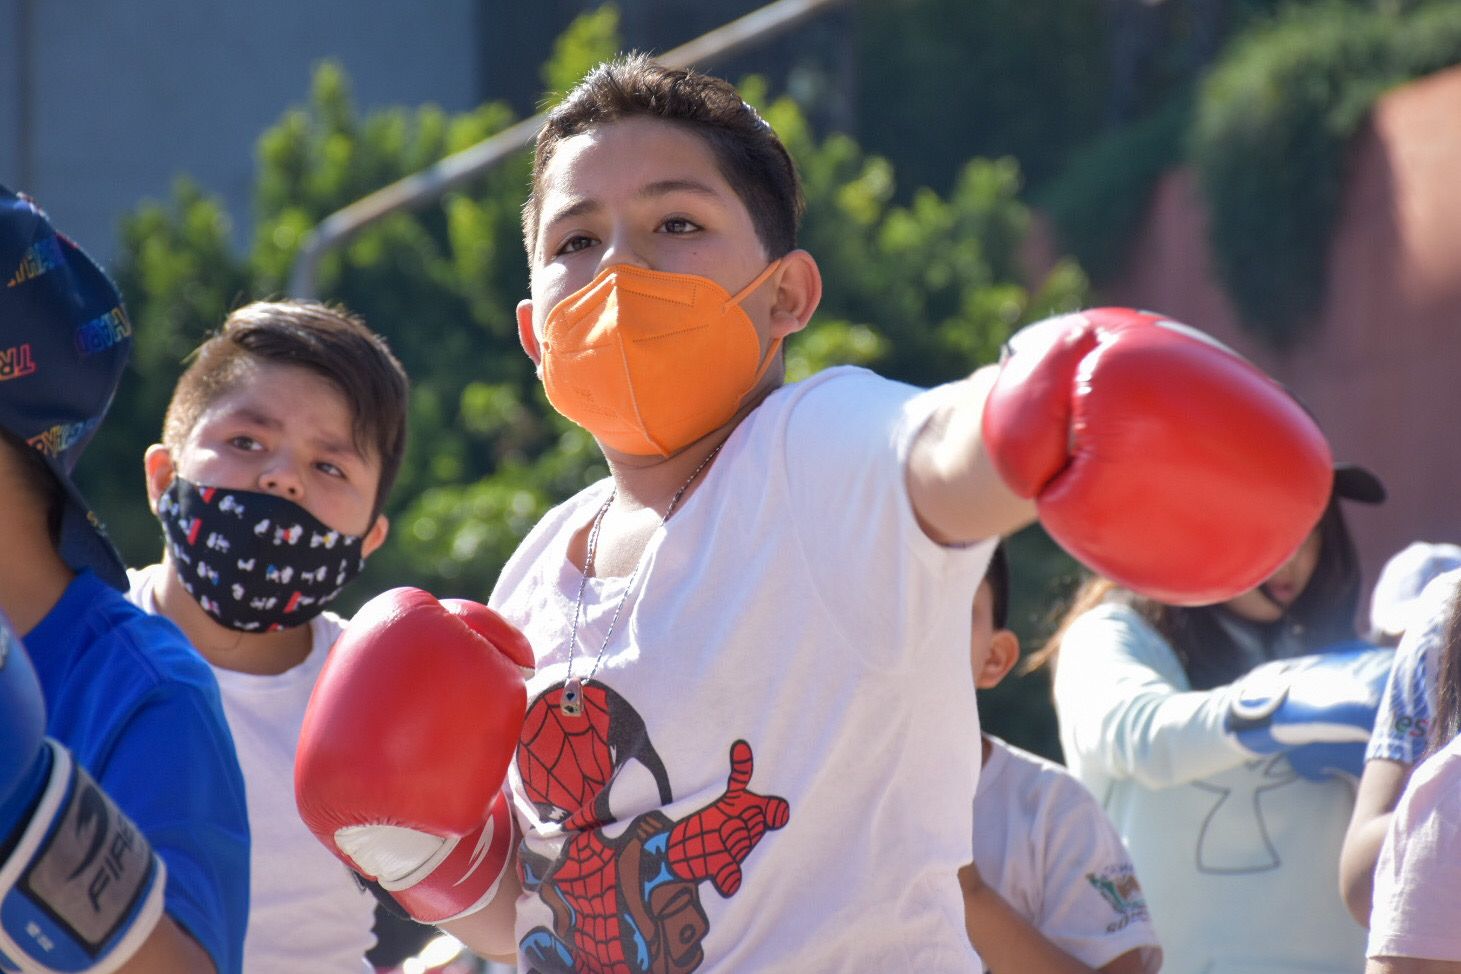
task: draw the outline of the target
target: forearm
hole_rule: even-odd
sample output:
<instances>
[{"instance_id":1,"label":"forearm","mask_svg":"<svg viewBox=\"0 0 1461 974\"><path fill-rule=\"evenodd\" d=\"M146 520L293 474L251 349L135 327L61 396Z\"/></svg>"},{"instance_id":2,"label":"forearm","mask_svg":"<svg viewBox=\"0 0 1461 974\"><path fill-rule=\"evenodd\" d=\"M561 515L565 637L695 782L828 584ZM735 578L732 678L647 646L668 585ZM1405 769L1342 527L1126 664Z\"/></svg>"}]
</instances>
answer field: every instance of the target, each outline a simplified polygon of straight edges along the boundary
<instances>
[{"instance_id":1,"label":"forearm","mask_svg":"<svg viewBox=\"0 0 1461 974\"><path fill-rule=\"evenodd\" d=\"M1341 895L1351 915L1362 926L1368 928L1373 900L1374 869L1394 812L1388 812L1362 823L1352 823L1342 846L1339 867L1339 881Z\"/></svg>"},{"instance_id":2,"label":"forearm","mask_svg":"<svg viewBox=\"0 0 1461 974\"><path fill-rule=\"evenodd\" d=\"M1066 634L1055 676L1054 695L1062 729L1062 742L1074 764L1116 780L1133 780L1148 788L1160 788L1183 784L1240 766L1249 757L1224 730L1226 703L1221 691L1191 691L1183 688L1181 670L1171 649L1126 607L1102 607L1079 619Z\"/></svg>"},{"instance_id":3,"label":"forearm","mask_svg":"<svg viewBox=\"0 0 1461 974\"><path fill-rule=\"evenodd\" d=\"M1236 768L1252 757L1237 746L1223 728L1221 714L1226 709L1209 690L1162 694L1143 694L1127 697L1092 726L1087 745L1101 754L1108 773L1117 778L1129 778L1148 788L1164 788L1185 784Z\"/></svg>"},{"instance_id":4,"label":"forearm","mask_svg":"<svg viewBox=\"0 0 1461 974\"><path fill-rule=\"evenodd\" d=\"M1370 959L1365 969L1365 974L1461 974L1461 962L1453 961L1439 961L1411 958L1380 957Z\"/></svg>"},{"instance_id":5,"label":"forearm","mask_svg":"<svg viewBox=\"0 0 1461 974\"><path fill-rule=\"evenodd\" d=\"M996 890L976 880L971 882L966 871L961 873L966 930L971 943L979 953L987 969L994 974L1092 974L1093 970L1054 945L1008 904Z\"/></svg>"},{"instance_id":6,"label":"forearm","mask_svg":"<svg viewBox=\"0 0 1461 974\"><path fill-rule=\"evenodd\" d=\"M1374 871L1397 803L1409 778L1410 768L1399 762L1381 759L1367 761L1357 791L1352 818L1343 842L1339 864L1339 886L1342 897L1351 914L1360 925L1368 928L1373 901Z\"/></svg>"},{"instance_id":7,"label":"forearm","mask_svg":"<svg viewBox=\"0 0 1461 974\"><path fill-rule=\"evenodd\" d=\"M933 540L946 544L965 543L1008 534L1036 520L1035 503L1018 496L1004 483L983 445L981 435L984 404L998 370L988 366L949 388L947 396L919 433L909 457L906 474L910 500L924 530Z\"/></svg>"},{"instance_id":8,"label":"forearm","mask_svg":"<svg viewBox=\"0 0 1461 974\"><path fill-rule=\"evenodd\" d=\"M515 936L516 903L521 889L515 862L510 862L503 876L497 894L484 908L463 918L443 923L438 927L454 936L475 953L490 960L515 964L517 959L517 944Z\"/></svg>"},{"instance_id":9,"label":"forearm","mask_svg":"<svg viewBox=\"0 0 1461 974\"><path fill-rule=\"evenodd\" d=\"M216 967L208 954L194 938L168 916L164 915L134 955L117 970L117 974L214 974Z\"/></svg>"}]
</instances>

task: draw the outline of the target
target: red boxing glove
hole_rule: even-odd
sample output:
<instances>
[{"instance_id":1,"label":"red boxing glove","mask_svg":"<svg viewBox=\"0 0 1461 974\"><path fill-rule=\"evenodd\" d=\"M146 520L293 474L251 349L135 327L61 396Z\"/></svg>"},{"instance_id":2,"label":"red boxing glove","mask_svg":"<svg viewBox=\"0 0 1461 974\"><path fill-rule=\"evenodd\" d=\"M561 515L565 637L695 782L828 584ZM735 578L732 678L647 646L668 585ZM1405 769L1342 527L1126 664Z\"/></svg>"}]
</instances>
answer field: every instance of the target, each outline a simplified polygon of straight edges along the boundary
<instances>
[{"instance_id":1,"label":"red boxing glove","mask_svg":"<svg viewBox=\"0 0 1461 974\"><path fill-rule=\"evenodd\" d=\"M1046 320L1023 330L1012 339L982 415L982 440L1002 478L1019 495L1036 500L1043 526L1071 555L1112 580L1161 602L1183 605L1219 603L1259 585L1291 555L1321 517L1333 487L1332 456L1315 422L1283 388L1236 353L1198 331L1150 313L1118 308L1100 308Z\"/></svg>"},{"instance_id":2,"label":"red boxing glove","mask_svg":"<svg viewBox=\"0 0 1461 974\"><path fill-rule=\"evenodd\" d=\"M389 891L417 919L434 924L473 913L491 900L508 863L514 839L510 804L501 792L527 707L524 680L535 661L524 636L488 607L462 600L439 601L422 590L397 587L363 605L332 650L313 691L303 722L295 766L296 801L305 824L336 856Z\"/></svg>"}]
</instances>

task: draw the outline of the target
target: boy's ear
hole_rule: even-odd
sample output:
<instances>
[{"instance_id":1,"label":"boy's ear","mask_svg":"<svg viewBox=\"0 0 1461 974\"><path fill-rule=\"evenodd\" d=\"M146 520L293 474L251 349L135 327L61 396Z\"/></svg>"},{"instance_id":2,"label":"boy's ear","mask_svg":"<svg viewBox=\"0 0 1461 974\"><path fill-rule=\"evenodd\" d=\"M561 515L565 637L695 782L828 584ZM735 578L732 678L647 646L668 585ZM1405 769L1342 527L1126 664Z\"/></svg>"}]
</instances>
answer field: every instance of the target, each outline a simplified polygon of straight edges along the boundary
<instances>
[{"instance_id":1,"label":"boy's ear","mask_svg":"<svg viewBox=\"0 0 1461 974\"><path fill-rule=\"evenodd\" d=\"M175 470L169 449L161 444L152 444L144 453L144 468L149 507L156 516L158 502L161 496L171 484L175 476Z\"/></svg>"},{"instance_id":2,"label":"boy's ear","mask_svg":"<svg viewBox=\"0 0 1461 974\"><path fill-rule=\"evenodd\" d=\"M1018 637L1010 629L998 629L992 634L990 650L982 668L975 675L975 685L977 689L990 689L998 685L1019 661L1020 649Z\"/></svg>"},{"instance_id":3,"label":"boy's ear","mask_svg":"<svg viewBox=\"0 0 1461 974\"><path fill-rule=\"evenodd\" d=\"M541 367L541 348L533 327L533 303L531 299L523 299L516 305L516 313L520 343L528 356L536 366Z\"/></svg>"},{"instance_id":4,"label":"boy's ear","mask_svg":"<svg viewBox=\"0 0 1461 974\"><path fill-rule=\"evenodd\" d=\"M361 552L361 557L366 558L383 545L389 533L389 520L384 513L378 515L362 539Z\"/></svg>"},{"instance_id":5,"label":"boy's ear","mask_svg":"<svg viewBox=\"0 0 1461 974\"><path fill-rule=\"evenodd\" d=\"M785 337L806 327L819 304L822 294L822 280L819 267L810 253L796 248L785 255L776 274L776 292L772 309L772 336Z\"/></svg>"}]
</instances>

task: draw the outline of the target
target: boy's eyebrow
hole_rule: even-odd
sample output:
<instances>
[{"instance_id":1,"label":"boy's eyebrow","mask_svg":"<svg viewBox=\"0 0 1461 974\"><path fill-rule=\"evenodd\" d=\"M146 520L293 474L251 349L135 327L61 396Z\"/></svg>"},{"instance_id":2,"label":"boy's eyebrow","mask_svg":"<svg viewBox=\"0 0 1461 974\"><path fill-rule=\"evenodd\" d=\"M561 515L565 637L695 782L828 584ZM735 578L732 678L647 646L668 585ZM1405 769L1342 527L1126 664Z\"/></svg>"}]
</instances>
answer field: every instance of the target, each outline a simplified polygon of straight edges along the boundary
<instances>
[{"instance_id":1,"label":"boy's eyebrow","mask_svg":"<svg viewBox=\"0 0 1461 974\"><path fill-rule=\"evenodd\" d=\"M317 436L312 439L315 447L325 454L338 457L349 457L364 460L365 458L362 452L353 440L341 440L327 436Z\"/></svg>"},{"instance_id":2,"label":"boy's eyebrow","mask_svg":"<svg viewBox=\"0 0 1461 974\"><path fill-rule=\"evenodd\" d=\"M244 406L237 409L234 414L238 419L272 430L277 430L283 428L283 423L280 419L251 407Z\"/></svg>"},{"instance_id":3,"label":"boy's eyebrow","mask_svg":"<svg viewBox=\"0 0 1461 974\"><path fill-rule=\"evenodd\" d=\"M724 196L705 183L690 178L676 178L655 181L640 188L635 194L635 198L646 199L677 193L690 193L719 202ZM581 198L562 209L551 214L542 224L546 228L564 220L571 219L601 210L603 205L599 200L592 198Z\"/></svg>"},{"instance_id":4,"label":"boy's eyebrow","mask_svg":"<svg viewBox=\"0 0 1461 974\"><path fill-rule=\"evenodd\" d=\"M326 454L341 457L352 457L365 460L364 454L352 438L343 440L327 435L312 436L311 441L315 448ZM283 421L269 414L249 406L241 406L233 414L235 418L272 431L281 430L284 425Z\"/></svg>"},{"instance_id":5,"label":"boy's eyebrow","mask_svg":"<svg viewBox=\"0 0 1461 974\"><path fill-rule=\"evenodd\" d=\"M716 200L721 199L721 194L708 185L696 180L685 178L679 178L655 181L641 188L635 195L640 198L646 198L665 195L678 192L687 192L698 195L710 197Z\"/></svg>"}]
</instances>

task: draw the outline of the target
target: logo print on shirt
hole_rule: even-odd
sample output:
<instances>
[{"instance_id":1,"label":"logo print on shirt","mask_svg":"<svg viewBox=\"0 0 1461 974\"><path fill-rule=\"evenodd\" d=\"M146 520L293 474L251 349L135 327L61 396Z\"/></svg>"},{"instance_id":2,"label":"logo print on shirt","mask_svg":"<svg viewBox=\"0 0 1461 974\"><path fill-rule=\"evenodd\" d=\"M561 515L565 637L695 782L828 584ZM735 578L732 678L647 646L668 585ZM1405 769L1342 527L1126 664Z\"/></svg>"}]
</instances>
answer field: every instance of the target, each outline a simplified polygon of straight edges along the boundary
<instances>
[{"instance_id":1,"label":"logo print on shirt","mask_svg":"<svg viewBox=\"0 0 1461 974\"><path fill-rule=\"evenodd\" d=\"M546 821L561 823L565 837L555 859L531 850L525 837L519 851L526 892L536 894L552 911L553 927L536 926L520 940L520 952L536 974L689 974L700 967L709 920L701 904L699 886L708 880L721 897L733 897L743 884L742 866L767 833L785 827L791 813L786 800L749 791L754 765L751 746L743 739L731 743L726 790L717 800L676 822L656 810L637 817L617 836L610 837L603 828L615 821L608 797L616 777L632 761L638 761L653 776L662 805L674 801L664 764L649 739L643 718L616 692L597 681L583 688L583 712L574 718L562 715L562 683L539 696L530 706L518 746L517 762L526 794Z\"/></svg>"},{"instance_id":2,"label":"logo print on shirt","mask_svg":"<svg viewBox=\"0 0 1461 974\"><path fill-rule=\"evenodd\" d=\"M1131 865L1124 863L1106 868L1099 873L1088 873L1085 878L1107 903L1117 915L1117 919L1105 927L1108 933L1118 932L1133 922L1150 920L1149 914L1144 895Z\"/></svg>"},{"instance_id":3,"label":"logo print on shirt","mask_svg":"<svg viewBox=\"0 0 1461 974\"><path fill-rule=\"evenodd\" d=\"M1242 787L1230 787L1207 781L1194 782L1192 786L1219 796L1204 820L1198 835L1195 861L1200 872L1219 874L1237 874L1263 872L1281 868L1282 859L1270 836L1261 801L1262 793L1293 784L1300 777L1282 753L1263 759L1248 762L1246 767L1259 773L1243 778Z\"/></svg>"}]
</instances>

